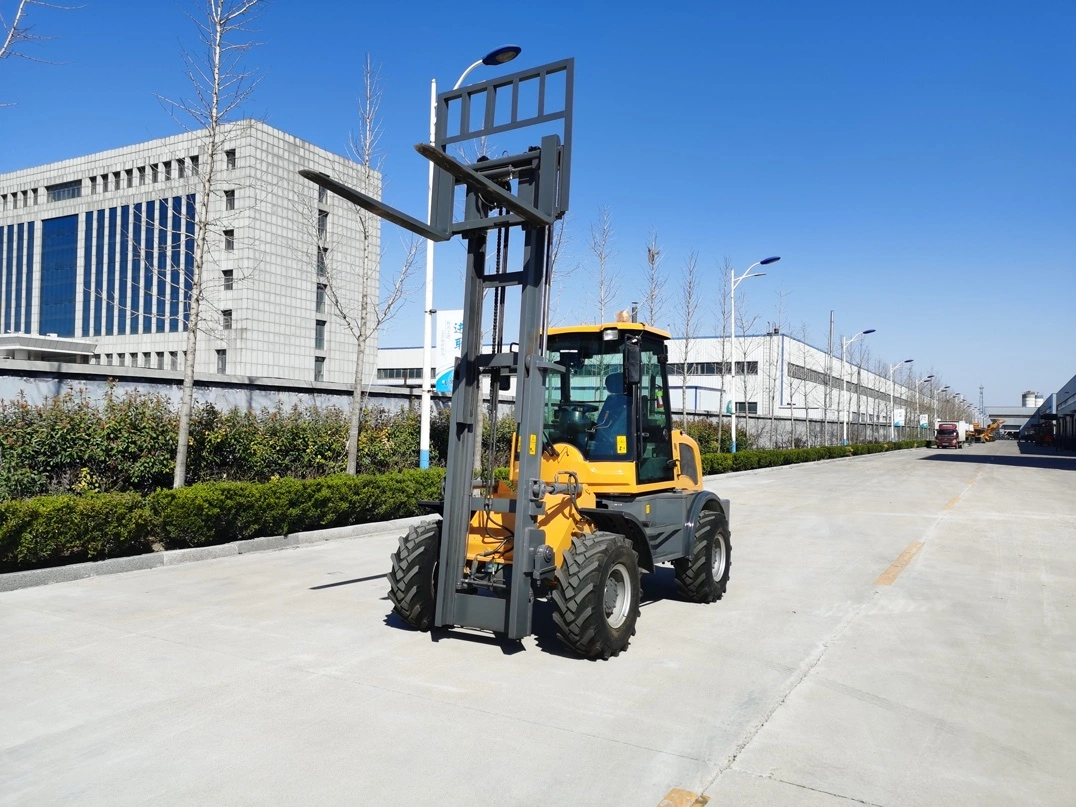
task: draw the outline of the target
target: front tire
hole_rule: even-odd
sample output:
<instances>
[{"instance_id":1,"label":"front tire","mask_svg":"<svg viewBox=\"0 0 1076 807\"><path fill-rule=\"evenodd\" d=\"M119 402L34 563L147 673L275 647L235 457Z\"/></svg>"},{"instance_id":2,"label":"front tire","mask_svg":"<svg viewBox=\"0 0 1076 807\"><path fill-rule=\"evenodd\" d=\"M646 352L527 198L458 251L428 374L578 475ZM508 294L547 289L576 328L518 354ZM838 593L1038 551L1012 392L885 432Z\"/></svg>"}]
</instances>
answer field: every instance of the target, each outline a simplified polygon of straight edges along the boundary
<instances>
[{"instance_id":1,"label":"front tire","mask_svg":"<svg viewBox=\"0 0 1076 807\"><path fill-rule=\"evenodd\" d=\"M399 548L392 554L392 568L388 576L390 586L389 597L393 604L393 609L408 625L421 631L430 631L434 621L436 604L437 565L440 551L441 522L431 522L409 528L408 533L400 539Z\"/></svg>"},{"instance_id":2,"label":"front tire","mask_svg":"<svg viewBox=\"0 0 1076 807\"><path fill-rule=\"evenodd\" d=\"M727 589L731 565L731 546L729 530L723 516L715 511L710 510L701 512L697 519L691 555L674 562L678 591L683 598L695 603L712 603L722 598Z\"/></svg>"},{"instance_id":3,"label":"front tire","mask_svg":"<svg viewBox=\"0 0 1076 807\"><path fill-rule=\"evenodd\" d=\"M555 608L553 617L559 639L570 648L586 658L607 659L625 650L634 634L639 613L640 575L637 556L630 542L623 536L611 533L598 533L572 539L572 547L564 552L562 565L557 571L557 586L552 595Z\"/></svg>"}]
</instances>

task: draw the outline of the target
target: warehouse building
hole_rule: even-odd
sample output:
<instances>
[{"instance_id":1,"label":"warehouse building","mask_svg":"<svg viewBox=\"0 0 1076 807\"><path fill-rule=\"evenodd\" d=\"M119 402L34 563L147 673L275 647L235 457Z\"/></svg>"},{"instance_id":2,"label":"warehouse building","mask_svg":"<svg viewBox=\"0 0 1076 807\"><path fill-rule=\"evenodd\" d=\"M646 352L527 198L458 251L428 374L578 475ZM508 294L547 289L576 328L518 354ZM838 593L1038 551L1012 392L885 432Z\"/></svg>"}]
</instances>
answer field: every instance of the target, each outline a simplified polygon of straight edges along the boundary
<instances>
[{"instance_id":1,"label":"warehouse building","mask_svg":"<svg viewBox=\"0 0 1076 807\"><path fill-rule=\"evenodd\" d=\"M957 403L928 382L917 383L929 372L917 373L913 364L897 366L891 383L888 372L861 366L859 350L850 350L842 369L841 359L790 335L775 331L736 338L734 358L728 337L708 336L691 339L690 354L685 357L685 342L681 339L670 339L668 375L674 409L702 416L736 413L760 430L765 422L783 421L786 441L792 439L792 422L800 423L799 440L805 443L836 442L841 439L839 423L849 421L849 439L888 439L891 422L896 438L911 439L932 434L935 420L967 416ZM382 348L378 353L377 384L416 387L421 385L422 348L418 347ZM436 376L443 368L430 368Z\"/></svg>"},{"instance_id":2,"label":"warehouse building","mask_svg":"<svg viewBox=\"0 0 1076 807\"><path fill-rule=\"evenodd\" d=\"M362 285L378 287L379 223L375 217L366 222L367 239L354 208L297 175L301 167L321 171L377 197L380 193L380 176L349 160L263 124L247 120L224 125L206 221L198 221L205 166L205 131L188 133L0 175L0 358L122 366L171 372L183 369L190 306L196 227L208 228L197 373L347 384L353 377L357 343L347 322L358 320ZM375 349L369 349L366 378L374 376Z\"/></svg>"}]
</instances>

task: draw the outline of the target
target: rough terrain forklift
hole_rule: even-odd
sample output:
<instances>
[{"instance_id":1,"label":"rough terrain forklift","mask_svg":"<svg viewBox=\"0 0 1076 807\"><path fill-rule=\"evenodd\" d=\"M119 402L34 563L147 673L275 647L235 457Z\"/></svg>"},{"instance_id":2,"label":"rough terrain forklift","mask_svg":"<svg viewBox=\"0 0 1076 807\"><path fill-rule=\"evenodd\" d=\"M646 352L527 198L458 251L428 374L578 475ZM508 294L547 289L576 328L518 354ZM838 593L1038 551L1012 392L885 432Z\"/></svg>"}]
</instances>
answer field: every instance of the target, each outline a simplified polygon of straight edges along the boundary
<instances>
[{"instance_id":1,"label":"rough terrain forklift","mask_svg":"<svg viewBox=\"0 0 1076 807\"><path fill-rule=\"evenodd\" d=\"M640 572L671 562L681 595L694 602L711 603L724 595L730 571L729 502L702 488L700 451L693 439L673 428L667 377L667 332L630 320L567 328L548 328L553 225L568 209L574 61L569 59L438 94L434 142L415 147L436 166L428 225L319 173L303 170L302 175L350 201L435 242L461 235L467 246L461 355L454 370L444 500L430 504L443 518L408 530L392 557L389 594L396 614L418 630L460 627L488 630L514 641L531 634L534 599L550 597L559 639L586 658L610 658L628 646L639 614ZM489 378L491 420L499 416L499 396L515 378L514 422L509 480L475 479L475 447L480 420L482 376ZM552 124L560 128L520 153L464 164L447 153L459 143ZM519 288L518 341L504 347L505 291ZM492 349L485 353L481 344L487 291L492 299ZM522 230L521 268L509 269L508 235ZM494 239L494 267L487 267L487 254ZM462 202L462 220L455 221L457 194Z\"/></svg>"}]
</instances>

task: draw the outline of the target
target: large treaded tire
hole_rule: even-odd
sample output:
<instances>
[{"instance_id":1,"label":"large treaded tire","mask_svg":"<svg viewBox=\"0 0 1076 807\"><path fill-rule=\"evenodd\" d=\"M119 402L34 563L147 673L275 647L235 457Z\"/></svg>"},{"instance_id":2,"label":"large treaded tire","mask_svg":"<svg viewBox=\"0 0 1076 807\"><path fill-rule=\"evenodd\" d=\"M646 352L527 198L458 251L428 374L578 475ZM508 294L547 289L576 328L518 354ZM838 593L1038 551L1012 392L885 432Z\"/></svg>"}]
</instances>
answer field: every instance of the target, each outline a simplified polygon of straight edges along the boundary
<instances>
[{"instance_id":1,"label":"large treaded tire","mask_svg":"<svg viewBox=\"0 0 1076 807\"><path fill-rule=\"evenodd\" d=\"M682 558L674 562L678 592L684 599L697 603L712 603L722 598L726 591L731 567L731 546L729 530L721 513L708 509L699 514L696 523L694 540L690 557Z\"/></svg>"},{"instance_id":2,"label":"large treaded tire","mask_svg":"<svg viewBox=\"0 0 1076 807\"><path fill-rule=\"evenodd\" d=\"M626 649L634 633L639 613L640 577L637 555L630 542L623 536L612 533L598 533L573 539L571 548L564 551L562 567L557 570L557 586L552 595L555 608L553 617L559 639L572 650L589 659L608 659Z\"/></svg>"},{"instance_id":3,"label":"large treaded tire","mask_svg":"<svg viewBox=\"0 0 1076 807\"><path fill-rule=\"evenodd\" d=\"M421 631L430 631L434 620L436 604L436 573L440 550L441 522L432 522L411 527L405 536L401 537L398 549L392 554L392 567L388 577L390 587L389 597L393 604L393 609L408 625Z\"/></svg>"}]
</instances>

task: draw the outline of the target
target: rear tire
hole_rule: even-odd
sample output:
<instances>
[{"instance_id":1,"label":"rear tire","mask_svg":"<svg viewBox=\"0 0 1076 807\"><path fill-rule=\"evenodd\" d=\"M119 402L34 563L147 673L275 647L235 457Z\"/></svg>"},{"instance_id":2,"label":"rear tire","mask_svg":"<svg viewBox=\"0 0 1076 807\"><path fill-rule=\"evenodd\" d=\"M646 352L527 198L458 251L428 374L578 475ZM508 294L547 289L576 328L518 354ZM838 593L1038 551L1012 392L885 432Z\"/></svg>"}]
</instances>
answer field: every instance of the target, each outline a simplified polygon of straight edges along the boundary
<instances>
[{"instance_id":1,"label":"rear tire","mask_svg":"<svg viewBox=\"0 0 1076 807\"><path fill-rule=\"evenodd\" d=\"M399 548L392 554L392 568L388 576L390 586L389 597L393 604L393 609L408 625L421 631L430 631L434 621L436 604L436 577L440 548L441 522L431 522L409 528L408 533L400 539Z\"/></svg>"},{"instance_id":2,"label":"rear tire","mask_svg":"<svg viewBox=\"0 0 1076 807\"><path fill-rule=\"evenodd\" d=\"M607 659L625 650L634 634L639 613L640 575L637 556L630 542L623 536L611 533L598 533L572 540L571 548L564 552L562 565L557 571L557 586L552 595L555 608L553 617L559 639L570 648L586 658Z\"/></svg>"},{"instance_id":3,"label":"rear tire","mask_svg":"<svg viewBox=\"0 0 1076 807\"><path fill-rule=\"evenodd\" d=\"M678 591L683 598L695 603L712 603L722 598L727 589L731 565L731 547L729 531L724 518L719 512L709 510L701 512L697 519L691 555L674 562Z\"/></svg>"}]
</instances>

